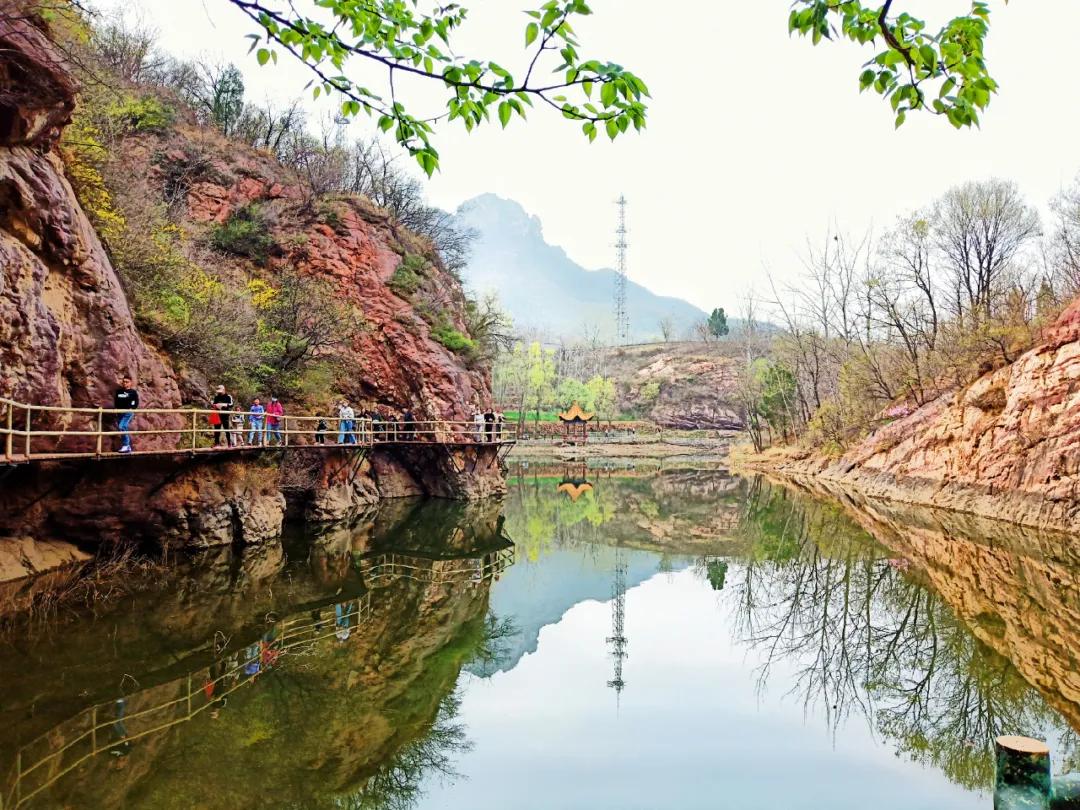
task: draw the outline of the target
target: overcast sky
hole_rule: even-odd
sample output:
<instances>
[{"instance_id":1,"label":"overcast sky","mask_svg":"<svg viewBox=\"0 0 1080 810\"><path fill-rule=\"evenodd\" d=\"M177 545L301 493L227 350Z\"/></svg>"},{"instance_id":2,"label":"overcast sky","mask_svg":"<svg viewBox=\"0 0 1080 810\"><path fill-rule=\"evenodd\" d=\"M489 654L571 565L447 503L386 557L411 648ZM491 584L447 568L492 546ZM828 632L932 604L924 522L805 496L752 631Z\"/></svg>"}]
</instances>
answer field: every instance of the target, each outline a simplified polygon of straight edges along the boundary
<instances>
[{"instance_id":1,"label":"overcast sky","mask_svg":"<svg viewBox=\"0 0 1080 810\"><path fill-rule=\"evenodd\" d=\"M857 77L871 52L846 43L813 47L806 41L787 37L787 0L684 0L659 4L651 0L592 0L595 15L577 26L584 55L622 63L646 79L653 96L647 132L588 144L577 125L537 108L526 125L516 121L507 132L488 127L470 135L457 125L444 125L435 139L444 165L429 185L430 199L447 209L485 191L513 198L542 220L547 238L588 268L614 264L615 198L622 192L630 199L630 276L659 293L684 297L700 306L736 308L739 295L750 286L764 291L766 269L781 278L794 278L806 240L820 238L832 222L852 231L886 227L896 216L928 202L959 181L996 176L1015 179L1032 202L1041 207L1080 170L1080 107L1067 58L1080 28L1080 4L1074 0L990 0L995 20L986 55L1001 89L978 131L956 132L942 118L913 116L895 133L891 111L878 96L858 94ZM294 63L259 68L247 50L251 23L225 0L128 0L124 4L159 29L163 48L178 55L235 61L245 73L249 100L299 96L309 76ZM523 59L524 10L540 0L469 0L470 21L455 44L459 52L519 67ZM969 8L967 0L911 0L903 7L939 20ZM418 111L437 110L434 88L415 87ZM384 77L356 65L351 75L374 86ZM312 110L329 109L329 102L313 102ZM112 8L112 0L97 0L100 8Z\"/></svg>"}]
</instances>

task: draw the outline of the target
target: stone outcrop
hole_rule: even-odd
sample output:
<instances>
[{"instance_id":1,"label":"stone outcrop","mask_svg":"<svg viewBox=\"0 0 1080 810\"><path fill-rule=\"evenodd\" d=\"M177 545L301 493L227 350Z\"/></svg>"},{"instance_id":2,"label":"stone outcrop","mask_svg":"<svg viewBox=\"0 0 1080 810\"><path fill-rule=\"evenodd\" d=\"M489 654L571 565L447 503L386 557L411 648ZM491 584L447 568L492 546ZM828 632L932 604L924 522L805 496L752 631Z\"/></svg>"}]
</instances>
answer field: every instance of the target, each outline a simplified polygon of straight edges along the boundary
<instances>
[{"instance_id":1,"label":"stone outcrop","mask_svg":"<svg viewBox=\"0 0 1080 810\"><path fill-rule=\"evenodd\" d=\"M880 428L838 458L800 453L749 462L785 475L808 476L848 486L870 496L947 508L1036 527L1080 531L1080 303L1079 299L1065 311L1040 344L1009 365L988 373L965 389L953 391Z\"/></svg>"},{"instance_id":2,"label":"stone outcrop","mask_svg":"<svg viewBox=\"0 0 1080 810\"><path fill-rule=\"evenodd\" d=\"M728 354L729 350L725 344L692 342L655 344L614 349L607 352L604 359L604 373L613 376L617 384L620 410L627 413L638 413L664 428L692 430L742 430L743 424L737 403L737 365Z\"/></svg>"}]
</instances>

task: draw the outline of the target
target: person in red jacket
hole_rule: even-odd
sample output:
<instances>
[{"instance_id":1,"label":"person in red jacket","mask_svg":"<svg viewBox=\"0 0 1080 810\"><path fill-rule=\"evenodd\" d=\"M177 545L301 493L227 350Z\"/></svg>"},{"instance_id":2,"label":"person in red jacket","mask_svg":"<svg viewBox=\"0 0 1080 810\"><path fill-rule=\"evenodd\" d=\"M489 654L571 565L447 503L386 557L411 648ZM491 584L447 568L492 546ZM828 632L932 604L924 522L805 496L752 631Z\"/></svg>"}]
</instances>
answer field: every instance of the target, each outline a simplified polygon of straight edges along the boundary
<instances>
[{"instance_id":1,"label":"person in red jacket","mask_svg":"<svg viewBox=\"0 0 1080 810\"><path fill-rule=\"evenodd\" d=\"M271 395L270 401L267 405L265 410L266 416L266 428L267 444L269 445L270 439L276 436L278 445L283 444L283 438L281 428L284 412L282 405L276 396Z\"/></svg>"}]
</instances>

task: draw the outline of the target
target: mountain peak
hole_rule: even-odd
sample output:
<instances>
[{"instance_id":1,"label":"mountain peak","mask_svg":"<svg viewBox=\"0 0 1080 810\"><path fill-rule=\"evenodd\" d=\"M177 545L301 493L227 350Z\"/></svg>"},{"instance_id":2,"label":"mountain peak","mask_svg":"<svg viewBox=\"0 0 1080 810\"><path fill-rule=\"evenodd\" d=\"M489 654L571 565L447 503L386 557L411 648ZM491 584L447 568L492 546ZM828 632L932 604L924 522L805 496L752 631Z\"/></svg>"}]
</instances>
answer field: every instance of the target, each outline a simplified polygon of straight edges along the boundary
<instances>
[{"instance_id":1,"label":"mountain peak","mask_svg":"<svg viewBox=\"0 0 1080 810\"><path fill-rule=\"evenodd\" d=\"M614 339L613 299L615 275L611 269L589 270L575 263L562 248L548 243L544 238L541 219L528 213L519 202L486 192L463 203L456 214L460 222L478 233L471 260L463 275L467 284L478 293L496 292L503 307L518 326L545 331L554 337L573 338L595 333L605 340ZM631 340L646 341L660 336L660 321L670 319L677 335L685 335L706 313L682 299L663 297L630 280L627 287Z\"/></svg>"}]
</instances>

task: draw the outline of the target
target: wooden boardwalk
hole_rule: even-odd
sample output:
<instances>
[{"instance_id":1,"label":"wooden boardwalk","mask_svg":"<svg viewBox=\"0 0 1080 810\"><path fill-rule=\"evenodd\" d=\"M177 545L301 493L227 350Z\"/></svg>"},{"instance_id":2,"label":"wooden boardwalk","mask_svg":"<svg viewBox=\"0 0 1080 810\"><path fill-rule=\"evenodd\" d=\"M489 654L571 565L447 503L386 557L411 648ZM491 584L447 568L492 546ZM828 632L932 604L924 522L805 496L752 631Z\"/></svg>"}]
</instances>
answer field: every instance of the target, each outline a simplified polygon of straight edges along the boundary
<instances>
[{"instance_id":1,"label":"wooden boardwalk","mask_svg":"<svg viewBox=\"0 0 1080 810\"><path fill-rule=\"evenodd\" d=\"M105 408L85 408L35 405L0 398L0 464L12 465L61 460L210 455L236 455L286 450L324 451L337 450L368 450L380 447L494 448L501 453L517 442L517 426L452 420L382 421L363 418L348 421L324 415L281 415L276 425L269 425L267 415L241 411L217 411L206 409L138 409L130 428L121 432L116 424L125 411ZM119 452L123 435L130 435L134 449L129 452ZM211 417L222 419L227 427L214 427ZM326 430L318 430L320 421L326 424Z\"/></svg>"}]
</instances>

